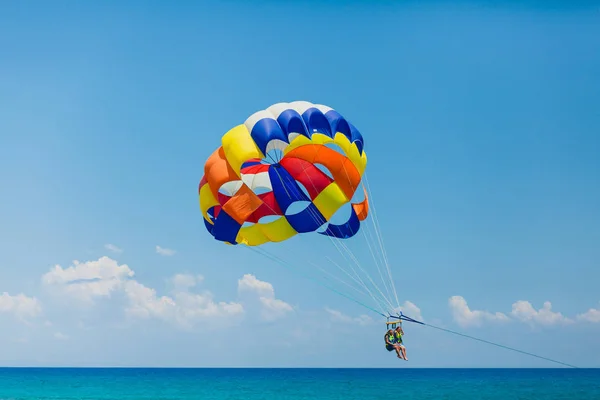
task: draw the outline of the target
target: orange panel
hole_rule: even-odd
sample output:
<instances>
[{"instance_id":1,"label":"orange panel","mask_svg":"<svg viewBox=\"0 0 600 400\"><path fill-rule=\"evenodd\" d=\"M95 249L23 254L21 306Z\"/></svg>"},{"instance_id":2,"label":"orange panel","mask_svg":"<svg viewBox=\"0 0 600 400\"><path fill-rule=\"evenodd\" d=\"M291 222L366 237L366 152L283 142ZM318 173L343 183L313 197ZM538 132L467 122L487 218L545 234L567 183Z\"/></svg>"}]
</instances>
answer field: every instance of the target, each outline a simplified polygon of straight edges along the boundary
<instances>
[{"instance_id":1,"label":"orange panel","mask_svg":"<svg viewBox=\"0 0 600 400\"><path fill-rule=\"evenodd\" d=\"M369 209L368 198L366 191L366 190L363 189L365 193L365 199L361 202L360 203L352 204L352 206L360 221L362 221L366 219L367 218Z\"/></svg>"},{"instance_id":2,"label":"orange panel","mask_svg":"<svg viewBox=\"0 0 600 400\"><path fill-rule=\"evenodd\" d=\"M205 176L215 199L217 199L219 190L223 184L230 181L239 180L240 178L229 165L227 161L222 147L219 147L207 160L204 167L205 171Z\"/></svg>"},{"instance_id":3,"label":"orange panel","mask_svg":"<svg viewBox=\"0 0 600 400\"><path fill-rule=\"evenodd\" d=\"M263 204L263 201L255 194L252 191L248 186L243 185L236 194L223 205L223 210L241 225L245 222L248 217Z\"/></svg>"},{"instance_id":4,"label":"orange panel","mask_svg":"<svg viewBox=\"0 0 600 400\"><path fill-rule=\"evenodd\" d=\"M287 153L286 157L292 157L299 158L314 164L321 164L329 169L335 181L347 197L351 199L360 182L361 178L360 174L350 159L332 149L323 145L315 144L308 144L299 147Z\"/></svg>"}]
</instances>

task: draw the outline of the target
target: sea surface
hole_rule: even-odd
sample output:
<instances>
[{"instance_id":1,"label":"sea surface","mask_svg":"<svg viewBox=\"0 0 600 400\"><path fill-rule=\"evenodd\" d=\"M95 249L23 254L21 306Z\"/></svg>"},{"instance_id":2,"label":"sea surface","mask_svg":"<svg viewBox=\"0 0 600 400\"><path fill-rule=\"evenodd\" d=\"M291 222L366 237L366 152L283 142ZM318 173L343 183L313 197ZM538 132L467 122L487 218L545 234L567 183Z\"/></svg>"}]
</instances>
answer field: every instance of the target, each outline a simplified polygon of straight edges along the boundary
<instances>
[{"instance_id":1,"label":"sea surface","mask_svg":"<svg viewBox=\"0 0 600 400\"><path fill-rule=\"evenodd\" d=\"M110 400L127 399L169 400L199 399L230 400L281 399L341 399L345 400L388 399L402 400L419 399L531 399L600 400L600 369L168 369L116 368L0 368L0 400L61 399Z\"/></svg>"}]
</instances>

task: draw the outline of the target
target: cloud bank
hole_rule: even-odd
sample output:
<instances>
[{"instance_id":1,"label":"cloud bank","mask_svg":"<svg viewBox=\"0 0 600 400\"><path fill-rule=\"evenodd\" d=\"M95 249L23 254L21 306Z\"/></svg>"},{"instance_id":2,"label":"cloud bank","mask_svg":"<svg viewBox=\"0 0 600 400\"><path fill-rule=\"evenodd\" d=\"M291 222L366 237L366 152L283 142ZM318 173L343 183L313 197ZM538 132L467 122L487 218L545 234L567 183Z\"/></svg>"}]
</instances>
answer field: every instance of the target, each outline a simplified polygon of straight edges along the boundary
<instances>
[{"instance_id":1,"label":"cloud bank","mask_svg":"<svg viewBox=\"0 0 600 400\"><path fill-rule=\"evenodd\" d=\"M569 318L559 312L553 310L551 302L548 301L544 302L541 308L537 309L528 301L520 300L513 303L511 311L508 315L501 312L491 312L483 310L472 310L462 296L451 296L448 302L453 318L454 322L463 327L481 326L485 323L493 323L517 321L531 325L544 326L570 325L577 321L593 323L600 323L600 310L592 308L582 314L577 315L575 319Z\"/></svg>"}]
</instances>

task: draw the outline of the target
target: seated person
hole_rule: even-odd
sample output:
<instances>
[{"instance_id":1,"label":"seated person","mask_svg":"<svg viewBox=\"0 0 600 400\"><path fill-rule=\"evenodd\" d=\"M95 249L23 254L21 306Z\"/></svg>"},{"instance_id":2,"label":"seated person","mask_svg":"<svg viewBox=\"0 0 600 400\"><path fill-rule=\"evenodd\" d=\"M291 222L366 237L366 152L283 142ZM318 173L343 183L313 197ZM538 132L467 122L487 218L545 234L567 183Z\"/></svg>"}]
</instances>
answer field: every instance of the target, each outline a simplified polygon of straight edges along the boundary
<instances>
[{"instance_id":1,"label":"seated person","mask_svg":"<svg viewBox=\"0 0 600 400\"><path fill-rule=\"evenodd\" d=\"M403 344L402 336L405 335L401 326L399 326L394 330L395 343L400 349L404 360L407 360L406 351L405 345L404 347Z\"/></svg>"},{"instance_id":2,"label":"seated person","mask_svg":"<svg viewBox=\"0 0 600 400\"><path fill-rule=\"evenodd\" d=\"M385 341L386 345L386 350L391 351L395 350L397 354L398 358L404 359L402 355L401 354L401 350L400 346L396 344L396 337L395 332L391 329L389 329L384 336Z\"/></svg>"}]
</instances>

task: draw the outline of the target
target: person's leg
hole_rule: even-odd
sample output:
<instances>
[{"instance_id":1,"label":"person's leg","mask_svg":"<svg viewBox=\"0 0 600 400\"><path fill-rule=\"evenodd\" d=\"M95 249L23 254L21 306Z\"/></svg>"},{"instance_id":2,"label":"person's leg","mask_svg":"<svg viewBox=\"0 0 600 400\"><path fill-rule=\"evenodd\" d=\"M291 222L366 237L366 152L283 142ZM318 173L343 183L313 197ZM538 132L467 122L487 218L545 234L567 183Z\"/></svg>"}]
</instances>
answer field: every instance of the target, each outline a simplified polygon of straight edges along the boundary
<instances>
[{"instance_id":1,"label":"person's leg","mask_svg":"<svg viewBox=\"0 0 600 400\"><path fill-rule=\"evenodd\" d=\"M402 353L404 361L405 360L407 360L406 351L406 350L405 346L401 345L400 346Z\"/></svg>"},{"instance_id":2,"label":"person's leg","mask_svg":"<svg viewBox=\"0 0 600 400\"><path fill-rule=\"evenodd\" d=\"M402 357L400 346L397 345L393 347L395 348L398 358L404 359L403 355Z\"/></svg>"}]
</instances>

